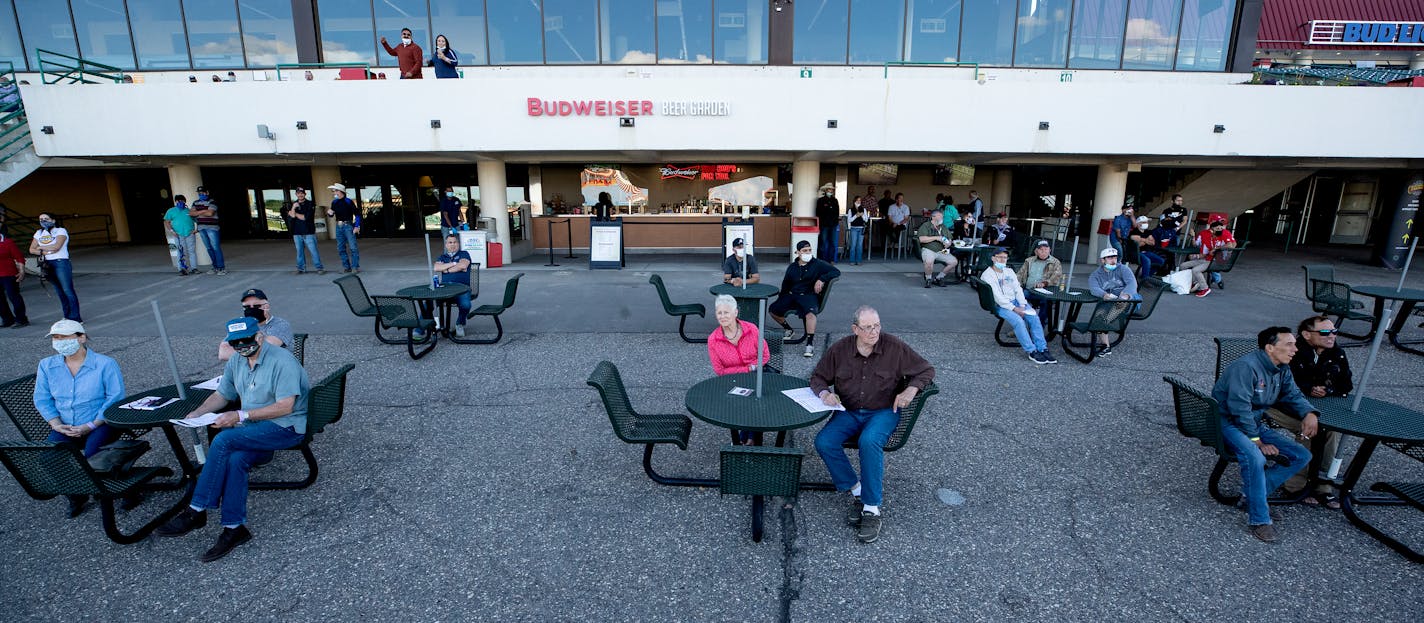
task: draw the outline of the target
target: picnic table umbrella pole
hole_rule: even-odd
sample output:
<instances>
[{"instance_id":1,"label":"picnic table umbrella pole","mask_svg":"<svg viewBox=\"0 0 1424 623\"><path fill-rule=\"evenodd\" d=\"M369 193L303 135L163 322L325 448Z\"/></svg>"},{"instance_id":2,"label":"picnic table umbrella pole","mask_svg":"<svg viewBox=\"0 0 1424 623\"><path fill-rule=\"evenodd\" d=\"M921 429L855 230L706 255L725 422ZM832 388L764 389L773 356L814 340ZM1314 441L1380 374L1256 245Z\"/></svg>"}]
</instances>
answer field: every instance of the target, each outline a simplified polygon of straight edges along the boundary
<instances>
[{"instance_id":1,"label":"picnic table umbrella pole","mask_svg":"<svg viewBox=\"0 0 1424 623\"><path fill-rule=\"evenodd\" d=\"M151 301L151 305L169 367L174 380L178 396L180 400L186 401L187 397L185 388L177 366L175 357L167 334L165 325L162 319L157 299ZM193 438L195 457L199 464L205 463L205 455L202 442L196 428L189 428L190 432Z\"/></svg>"},{"instance_id":2,"label":"picnic table umbrella pole","mask_svg":"<svg viewBox=\"0 0 1424 623\"><path fill-rule=\"evenodd\" d=\"M1406 262L1403 268L1398 286L1397 287L1397 291L1403 291L1404 285L1418 242L1418 238L1416 236L1411 244L1409 253L1406 258Z\"/></svg>"},{"instance_id":3,"label":"picnic table umbrella pole","mask_svg":"<svg viewBox=\"0 0 1424 623\"><path fill-rule=\"evenodd\" d=\"M429 271L430 277L430 287L433 291L435 288L435 274L433 268L433 262L431 258L430 243L429 233L427 231L424 236L425 242L425 250L427 257L427 261L426 266Z\"/></svg>"},{"instance_id":4,"label":"picnic table umbrella pole","mask_svg":"<svg viewBox=\"0 0 1424 623\"><path fill-rule=\"evenodd\" d=\"M1081 234L1075 237L1070 263L1070 268L1064 281L1063 291L1067 291L1071 288L1071 284L1073 272L1076 266L1076 258L1081 237ZM1059 314L1059 320L1057 328L1058 332L1062 334L1066 320L1066 314Z\"/></svg>"},{"instance_id":5,"label":"picnic table umbrella pole","mask_svg":"<svg viewBox=\"0 0 1424 623\"><path fill-rule=\"evenodd\" d=\"M766 352L763 348L765 332L766 298L759 299L758 334L759 339L756 345L757 353L755 360L757 364L757 376L756 399L762 397L762 384L764 369L764 365L763 358Z\"/></svg>"},{"instance_id":6,"label":"picnic table umbrella pole","mask_svg":"<svg viewBox=\"0 0 1424 623\"><path fill-rule=\"evenodd\" d=\"M1384 334L1387 330L1391 318L1395 310L1393 306L1386 306L1379 320L1379 324L1372 342L1369 356L1361 376L1359 385L1356 387L1352 407L1352 412L1358 412L1365 393L1366 386L1377 356Z\"/></svg>"}]
</instances>

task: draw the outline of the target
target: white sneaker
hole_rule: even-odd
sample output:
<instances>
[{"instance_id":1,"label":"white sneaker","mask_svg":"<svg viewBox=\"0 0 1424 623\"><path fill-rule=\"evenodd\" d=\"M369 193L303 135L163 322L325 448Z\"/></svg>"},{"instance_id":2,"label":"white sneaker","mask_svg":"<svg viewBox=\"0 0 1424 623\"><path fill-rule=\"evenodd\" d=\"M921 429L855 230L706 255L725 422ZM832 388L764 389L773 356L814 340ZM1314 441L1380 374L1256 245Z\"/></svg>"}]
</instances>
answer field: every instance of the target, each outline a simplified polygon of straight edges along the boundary
<instances>
[{"instance_id":1,"label":"white sneaker","mask_svg":"<svg viewBox=\"0 0 1424 623\"><path fill-rule=\"evenodd\" d=\"M784 341L789 341L794 338L795 330L787 327L784 331Z\"/></svg>"},{"instance_id":2,"label":"white sneaker","mask_svg":"<svg viewBox=\"0 0 1424 623\"><path fill-rule=\"evenodd\" d=\"M456 337L463 338L465 337L465 326L457 324L455 327L455 331L454 333Z\"/></svg>"},{"instance_id":3,"label":"white sneaker","mask_svg":"<svg viewBox=\"0 0 1424 623\"><path fill-rule=\"evenodd\" d=\"M815 349L814 345L808 343L805 348L803 354L804 357L809 358L813 357L815 353Z\"/></svg>"}]
</instances>

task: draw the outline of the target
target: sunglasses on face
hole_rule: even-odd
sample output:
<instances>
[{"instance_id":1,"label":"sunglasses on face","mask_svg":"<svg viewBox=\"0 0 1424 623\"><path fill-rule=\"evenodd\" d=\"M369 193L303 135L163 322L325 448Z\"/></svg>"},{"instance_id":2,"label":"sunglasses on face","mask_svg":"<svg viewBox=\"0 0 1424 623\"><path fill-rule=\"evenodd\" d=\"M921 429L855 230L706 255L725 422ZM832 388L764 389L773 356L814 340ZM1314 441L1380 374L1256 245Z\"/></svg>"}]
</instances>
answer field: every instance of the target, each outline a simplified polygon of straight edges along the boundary
<instances>
[{"instance_id":1,"label":"sunglasses on face","mask_svg":"<svg viewBox=\"0 0 1424 623\"><path fill-rule=\"evenodd\" d=\"M1323 329L1321 330L1316 330L1315 332L1324 337L1334 336L1338 331L1334 329Z\"/></svg>"},{"instance_id":2,"label":"sunglasses on face","mask_svg":"<svg viewBox=\"0 0 1424 623\"><path fill-rule=\"evenodd\" d=\"M253 346L257 344L256 338L248 338L246 339L234 340L227 342L231 347L237 350L239 350Z\"/></svg>"}]
</instances>

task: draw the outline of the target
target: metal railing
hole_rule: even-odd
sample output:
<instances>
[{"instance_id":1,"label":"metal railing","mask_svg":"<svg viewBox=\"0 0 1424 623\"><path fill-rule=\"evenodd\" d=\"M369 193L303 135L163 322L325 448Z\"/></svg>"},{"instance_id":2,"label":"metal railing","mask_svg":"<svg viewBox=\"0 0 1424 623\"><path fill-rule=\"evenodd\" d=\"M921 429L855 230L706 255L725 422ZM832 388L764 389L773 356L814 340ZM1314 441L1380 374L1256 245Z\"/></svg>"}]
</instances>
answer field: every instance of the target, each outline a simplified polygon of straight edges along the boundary
<instances>
[{"instance_id":1,"label":"metal railing","mask_svg":"<svg viewBox=\"0 0 1424 623\"><path fill-rule=\"evenodd\" d=\"M118 83L124 82L124 69L91 61L78 57L42 49L35 50L42 81L46 84L55 84L65 81L70 84L97 84L103 81Z\"/></svg>"},{"instance_id":2,"label":"metal railing","mask_svg":"<svg viewBox=\"0 0 1424 623\"><path fill-rule=\"evenodd\" d=\"M92 242L97 242L97 237L102 236L106 244L112 244L112 216L105 214L63 214L55 212L46 212L56 219L57 223L68 231L70 240L76 240L82 236L93 238ZM0 204L0 211L8 235L18 237L39 230L39 221L35 218L18 212ZM98 220L90 224L93 219Z\"/></svg>"},{"instance_id":3,"label":"metal railing","mask_svg":"<svg viewBox=\"0 0 1424 623\"><path fill-rule=\"evenodd\" d=\"M292 63L290 64L276 64L276 80L281 82L283 69L294 69L298 70L344 68L362 68L364 77L370 74L370 63Z\"/></svg>"},{"instance_id":4,"label":"metal railing","mask_svg":"<svg viewBox=\"0 0 1424 623\"><path fill-rule=\"evenodd\" d=\"M972 67L974 70L974 77L978 80L980 72L978 63L964 62L922 62L900 61L888 61L883 64L883 78L888 79L888 71L891 66L929 66L952 67Z\"/></svg>"},{"instance_id":5,"label":"metal railing","mask_svg":"<svg viewBox=\"0 0 1424 623\"><path fill-rule=\"evenodd\" d=\"M32 142L26 116L20 94L13 64L7 61L0 61L0 95L0 164L3 164L18 153L31 146Z\"/></svg>"}]
</instances>

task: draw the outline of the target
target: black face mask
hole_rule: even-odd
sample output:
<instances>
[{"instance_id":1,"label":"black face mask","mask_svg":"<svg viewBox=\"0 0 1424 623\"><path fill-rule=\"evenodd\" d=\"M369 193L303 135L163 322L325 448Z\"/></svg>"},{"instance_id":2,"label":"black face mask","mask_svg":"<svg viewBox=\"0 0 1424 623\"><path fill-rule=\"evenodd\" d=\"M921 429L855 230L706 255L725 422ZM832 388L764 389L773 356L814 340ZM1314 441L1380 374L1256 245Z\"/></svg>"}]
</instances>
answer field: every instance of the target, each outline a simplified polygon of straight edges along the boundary
<instances>
[{"instance_id":1,"label":"black face mask","mask_svg":"<svg viewBox=\"0 0 1424 623\"><path fill-rule=\"evenodd\" d=\"M244 357L249 357L256 353L260 348L260 344L254 339L248 339L244 340L235 340L229 343L237 354Z\"/></svg>"},{"instance_id":2,"label":"black face mask","mask_svg":"<svg viewBox=\"0 0 1424 623\"><path fill-rule=\"evenodd\" d=\"M252 318L256 320L260 323L266 321L266 312L259 307L244 307L244 317Z\"/></svg>"}]
</instances>

